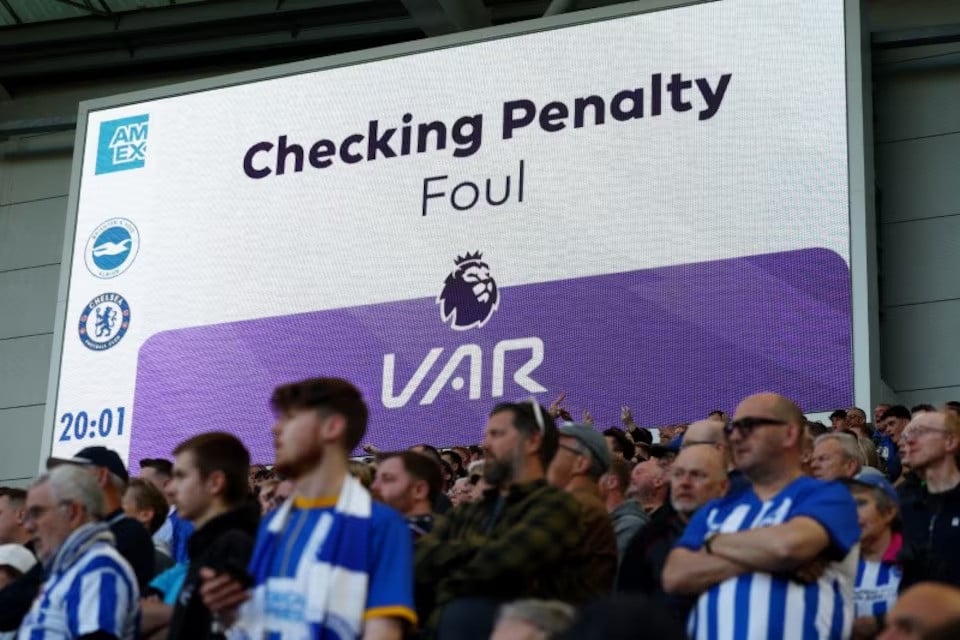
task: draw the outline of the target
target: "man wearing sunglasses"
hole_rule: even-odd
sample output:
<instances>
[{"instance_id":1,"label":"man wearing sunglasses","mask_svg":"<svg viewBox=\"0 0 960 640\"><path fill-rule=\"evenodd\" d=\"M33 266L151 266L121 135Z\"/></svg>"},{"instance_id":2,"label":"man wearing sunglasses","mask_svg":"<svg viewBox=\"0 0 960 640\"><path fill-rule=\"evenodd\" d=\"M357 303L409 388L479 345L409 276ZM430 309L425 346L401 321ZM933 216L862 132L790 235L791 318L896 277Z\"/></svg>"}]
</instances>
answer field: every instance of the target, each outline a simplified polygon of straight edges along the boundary
<instances>
[{"instance_id":1,"label":"man wearing sunglasses","mask_svg":"<svg viewBox=\"0 0 960 640\"><path fill-rule=\"evenodd\" d=\"M704 506L696 512L668 559L662 575L665 592L699 596L690 617L689 628L695 638L712 629L716 638L843 638L850 636L854 613L853 596L860 532L855 504L847 488L836 482L824 482L802 475L801 456L805 422L803 414L791 400L773 393L751 395L738 405L733 421L724 429L737 467L748 478L750 486Z\"/></svg>"},{"instance_id":2,"label":"man wearing sunglasses","mask_svg":"<svg viewBox=\"0 0 960 640\"><path fill-rule=\"evenodd\" d=\"M536 401L497 404L489 416L482 446L484 453L484 478L491 487L478 502L462 505L436 524L432 532L419 540L416 551L416 583L434 589L436 606L429 623L439 640L486 640L491 635L498 607L505 602L524 598L556 599L579 604L592 594L585 590L583 578L570 566L584 540L579 521L580 507L571 495L546 483L545 472L558 449L558 432L553 419Z\"/></svg>"}]
</instances>

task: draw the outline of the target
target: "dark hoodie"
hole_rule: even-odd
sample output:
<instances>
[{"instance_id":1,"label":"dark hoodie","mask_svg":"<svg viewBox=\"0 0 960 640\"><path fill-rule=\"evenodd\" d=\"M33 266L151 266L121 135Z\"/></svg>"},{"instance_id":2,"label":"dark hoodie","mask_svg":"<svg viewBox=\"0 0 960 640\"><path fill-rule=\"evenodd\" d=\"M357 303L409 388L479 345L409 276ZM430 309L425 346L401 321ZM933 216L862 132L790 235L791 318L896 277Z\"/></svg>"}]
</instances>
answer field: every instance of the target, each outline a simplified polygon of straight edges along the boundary
<instances>
[{"instance_id":1,"label":"dark hoodie","mask_svg":"<svg viewBox=\"0 0 960 640\"><path fill-rule=\"evenodd\" d=\"M169 638L174 639L186 638L195 639L218 637L211 633L211 613L203 604L199 592L200 581L199 574L200 569L206 567L218 572L245 572L253 551L260 516L258 504L246 503L210 520L192 534L187 546L189 565L186 578L176 604L169 629Z\"/></svg>"}]
</instances>

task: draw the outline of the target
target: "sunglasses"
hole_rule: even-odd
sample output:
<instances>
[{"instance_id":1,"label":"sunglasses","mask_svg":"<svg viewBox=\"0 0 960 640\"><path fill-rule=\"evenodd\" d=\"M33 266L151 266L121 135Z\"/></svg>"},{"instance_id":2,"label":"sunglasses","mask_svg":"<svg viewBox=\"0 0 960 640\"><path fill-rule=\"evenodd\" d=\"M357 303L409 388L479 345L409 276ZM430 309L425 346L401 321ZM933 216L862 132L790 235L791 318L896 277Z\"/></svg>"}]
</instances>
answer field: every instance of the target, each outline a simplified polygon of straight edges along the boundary
<instances>
[{"instance_id":1,"label":"sunglasses","mask_svg":"<svg viewBox=\"0 0 960 640\"><path fill-rule=\"evenodd\" d=\"M763 426L784 426L788 424L787 421L770 418L754 417L745 417L733 421L724 426L723 432L728 438L735 432L739 433L743 438L749 437L756 428Z\"/></svg>"}]
</instances>

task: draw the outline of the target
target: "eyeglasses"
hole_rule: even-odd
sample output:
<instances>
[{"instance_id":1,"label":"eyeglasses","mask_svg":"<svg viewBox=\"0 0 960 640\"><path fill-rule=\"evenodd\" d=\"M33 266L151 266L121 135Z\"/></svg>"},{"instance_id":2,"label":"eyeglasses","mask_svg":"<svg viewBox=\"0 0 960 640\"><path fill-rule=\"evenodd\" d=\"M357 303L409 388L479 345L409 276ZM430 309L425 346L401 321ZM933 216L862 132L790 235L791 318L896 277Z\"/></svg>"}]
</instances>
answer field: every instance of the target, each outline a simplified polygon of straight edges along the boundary
<instances>
[{"instance_id":1,"label":"eyeglasses","mask_svg":"<svg viewBox=\"0 0 960 640\"><path fill-rule=\"evenodd\" d=\"M27 508L24 513L23 520L24 523L31 522L35 522L48 512L56 508L69 505L69 502L64 501L48 506L43 506L37 505Z\"/></svg>"},{"instance_id":2,"label":"eyeglasses","mask_svg":"<svg viewBox=\"0 0 960 640\"><path fill-rule=\"evenodd\" d=\"M774 426L784 426L788 424L787 421L770 418L756 417L745 417L733 421L723 427L724 434L729 438L735 431L743 438L748 438L756 428L769 425Z\"/></svg>"},{"instance_id":3,"label":"eyeglasses","mask_svg":"<svg viewBox=\"0 0 960 640\"><path fill-rule=\"evenodd\" d=\"M915 439L931 433L937 433L948 434L952 432L949 429L921 426L905 429L902 434L902 439Z\"/></svg>"}]
</instances>

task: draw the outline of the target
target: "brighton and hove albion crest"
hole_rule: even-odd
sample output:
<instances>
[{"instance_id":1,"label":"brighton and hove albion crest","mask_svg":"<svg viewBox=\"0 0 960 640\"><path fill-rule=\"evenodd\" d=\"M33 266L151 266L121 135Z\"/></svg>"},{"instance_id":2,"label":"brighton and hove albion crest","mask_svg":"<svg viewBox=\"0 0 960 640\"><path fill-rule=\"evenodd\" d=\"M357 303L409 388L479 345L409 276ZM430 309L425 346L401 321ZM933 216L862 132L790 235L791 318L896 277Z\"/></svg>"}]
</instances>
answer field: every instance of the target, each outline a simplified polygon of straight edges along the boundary
<instances>
[{"instance_id":1,"label":"brighton and hove albion crest","mask_svg":"<svg viewBox=\"0 0 960 640\"><path fill-rule=\"evenodd\" d=\"M95 351L104 351L116 345L124 336L129 326L130 318L130 308L126 300L118 293L104 293L91 300L84 308L80 316L78 331L82 343L88 348Z\"/></svg>"},{"instance_id":2,"label":"brighton and hove albion crest","mask_svg":"<svg viewBox=\"0 0 960 640\"><path fill-rule=\"evenodd\" d=\"M465 330L484 326L498 307L499 297L497 286L490 273L490 266L482 260L482 255L479 251L474 254L468 253L462 257L458 256L455 260L455 269L446 277L443 288L436 301L440 306L442 320L456 330Z\"/></svg>"},{"instance_id":3,"label":"brighton and hove albion crest","mask_svg":"<svg viewBox=\"0 0 960 640\"><path fill-rule=\"evenodd\" d=\"M135 259L139 249L140 241L139 233L132 221L118 217L107 220L96 227L90 236L85 251L85 262L90 273L99 278L112 278L126 271Z\"/></svg>"}]
</instances>

